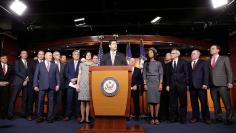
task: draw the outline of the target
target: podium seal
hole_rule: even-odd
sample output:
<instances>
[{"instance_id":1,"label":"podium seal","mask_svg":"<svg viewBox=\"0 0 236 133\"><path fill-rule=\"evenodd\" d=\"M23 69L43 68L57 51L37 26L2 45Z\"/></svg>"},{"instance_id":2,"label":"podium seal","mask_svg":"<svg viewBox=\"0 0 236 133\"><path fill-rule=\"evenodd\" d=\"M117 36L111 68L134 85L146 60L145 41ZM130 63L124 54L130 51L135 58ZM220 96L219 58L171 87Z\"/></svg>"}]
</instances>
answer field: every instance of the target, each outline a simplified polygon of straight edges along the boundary
<instances>
[{"instance_id":1,"label":"podium seal","mask_svg":"<svg viewBox=\"0 0 236 133\"><path fill-rule=\"evenodd\" d=\"M107 77L109 78L105 78L102 82L101 85L101 89L104 95L110 97L115 96L119 90L119 84L117 80L112 77Z\"/></svg>"}]
</instances>

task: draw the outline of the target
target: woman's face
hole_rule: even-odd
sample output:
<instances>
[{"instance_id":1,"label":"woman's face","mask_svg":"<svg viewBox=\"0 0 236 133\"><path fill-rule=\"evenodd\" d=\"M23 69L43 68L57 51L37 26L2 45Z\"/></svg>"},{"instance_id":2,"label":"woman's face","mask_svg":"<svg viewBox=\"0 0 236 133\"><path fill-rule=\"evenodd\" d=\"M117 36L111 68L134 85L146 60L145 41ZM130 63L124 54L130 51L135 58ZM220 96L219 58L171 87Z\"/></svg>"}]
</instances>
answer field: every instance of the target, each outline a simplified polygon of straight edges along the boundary
<instances>
[{"instance_id":1,"label":"woman's face","mask_svg":"<svg viewBox=\"0 0 236 133\"><path fill-rule=\"evenodd\" d=\"M91 60L91 53L88 52L86 55L86 60Z\"/></svg>"},{"instance_id":2,"label":"woman's face","mask_svg":"<svg viewBox=\"0 0 236 133\"><path fill-rule=\"evenodd\" d=\"M154 52L151 50L149 50L148 53L148 57L150 58L154 58Z\"/></svg>"}]
</instances>

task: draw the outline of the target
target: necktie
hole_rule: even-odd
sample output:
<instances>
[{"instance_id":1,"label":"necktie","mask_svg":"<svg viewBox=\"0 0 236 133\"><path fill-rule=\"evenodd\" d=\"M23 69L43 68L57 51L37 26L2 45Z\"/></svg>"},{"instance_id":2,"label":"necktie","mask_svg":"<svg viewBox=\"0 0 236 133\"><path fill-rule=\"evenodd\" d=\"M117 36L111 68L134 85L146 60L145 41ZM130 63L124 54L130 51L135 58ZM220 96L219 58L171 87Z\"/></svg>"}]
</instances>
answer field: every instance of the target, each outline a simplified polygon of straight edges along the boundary
<instances>
[{"instance_id":1,"label":"necktie","mask_svg":"<svg viewBox=\"0 0 236 133\"><path fill-rule=\"evenodd\" d=\"M3 73L5 77L6 71L6 64L3 64L3 69L2 67L3 71Z\"/></svg>"},{"instance_id":2,"label":"necktie","mask_svg":"<svg viewBox=\"0 0 236 133\"><path fill-rule=\"evenodd\" d=\"M27 61L25 60L23 60L24 65L27 70Z\"/></svg>"},{"instance_id":3,"label":"necktie","mask_svg":"<svg viewBox=\"0 0 236 133\"><path fill-rule=\"evenodd\" d=\"M214 68L216 63L216 57L214 55L212 59L212 65L211 63L212 68Z\"/></svg>"},{"instance_id":4,"label":"necktie","mask_svg":"<svg viewBox=\"0 0 236 133\"><path fill-rule=\"evenodd\" d=\"M75 72L76 70L76 69L78 62L76 60L74 63Z\"/></svg>"},{"instance_id":5,"label":"necktie","mask_svg":"<svg viewBox=\"0 0 236 133\"><path fill-rule=\"evenodd\" d=\"M49 62L45 63L48 65L46 66L47 68L48 73L50 69L50 63Z\"/></svg>"},{"instance_id":6,"label":"necktie","mask_svg":"<svg viewBox=\"0 0 236 133\"><path fill-rule=\"evenodd\" d=\"M174 70L175 70L177 66L176 61L174 61Z\"/></svg>"},{"instance_id":7,"label":"necktie","mask_svg":"<svg viewBox=\"0 0 236 133\"><path fill-rule=\"evenodd\" d=\"M112 52L112 56L111 57L112 61L112 65L114 65L115 58L115 54L116 53Z\"/></svg>"},{"instance_id":8,"label":"necktie","mask_svg":"<svg viewBox=\"0 0 236 133\"><path fill-rule=\"evenodd\" d=\"M57 64L59 72L60 72L60 63L59 62L55 63Z\"/></svg>"},{"instance_id":9,"label":"necktie","mask_svg":"<svg viewBox=\"0 0 236 133\"><path fill-rule=\"evenodd\" d=\"M195 69L196 61L194 61L193 64L192 69L194 70Z\"/></svg>"}]
</instances>

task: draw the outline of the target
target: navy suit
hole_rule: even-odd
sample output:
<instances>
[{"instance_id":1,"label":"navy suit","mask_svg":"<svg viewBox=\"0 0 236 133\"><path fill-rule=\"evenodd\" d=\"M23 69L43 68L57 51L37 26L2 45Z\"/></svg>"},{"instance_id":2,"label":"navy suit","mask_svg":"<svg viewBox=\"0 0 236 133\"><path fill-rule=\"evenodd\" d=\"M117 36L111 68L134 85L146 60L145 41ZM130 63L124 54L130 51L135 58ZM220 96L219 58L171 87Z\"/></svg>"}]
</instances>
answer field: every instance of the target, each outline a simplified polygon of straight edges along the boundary
<instances>
[{"instance_id":1,"label":"navy suit","mask_svg":"<svg viewBox=\"0 0 236 133\"><path fill-rule=\"evenodd\" d=\"M134 115L137 119L138 118L140 113L139 100L139 95L141 91L141 85L143 85L143 80L142 76L141 71L139 68L135 67L134 68L132 76L132 80L131 85L132 87L136 85L137 86L137 90L132 90L131 93L133 98L134 106Z\"/></svg>"},{"instance_id":2,"label":"navy suit","mask_svg":"<svg viewBox=\"0 0 236 133\"><path fill-rule=\"evenodd\" d=\"M71 79L76 78L78 77L78 73L80 61L79 60L75 69L74 60L72 60L70 61L66 64L65 69L66 85L65 84L66 88L66 108L65 115L66 117L70 117L72 113L72 109L74 106L75 110L75 115L78 116L80 115L80 107L78 99L78 93L75 88L70 87L69 84L71 80Z\"/></svg>"},{"instance_id":3,"label":"navy suit","mask_svg":"<svg viewBox=\"0 0 236 133\"><path fill-rule=\"evenodd\" d=\"M167 64L167 75L166 73L167 79L167 86L170 86L170 117L171 121L176 120L177 120L178 114L178 100L179 98L180 108L180 114L179 112L180 119L182 122L186 121L187 109L187 88L189 77L189 69L186 61L179 59L177 63L177 67L175 69L173 66L173 61Z\"/></svg>"},{"instance_id":4,"label":"navy suit","mask_svg":"<svg viewBox=\"0 0 236 133\"><path fill-rule=\"evenodd\" d=\"M22 90L22 104L21 102L22 110L22 116L26 116L29 112L26 111L28 110L27 103L29 94L28 93L28 89L29 85L27 83L27 86L23 86L23 83L29 75L29 68L30 64L28 60L27 63L27 67L26 67L21 59L19 59L15 61L14 72L13 86L14 86L12 91L9 103L8 112L8 116L11 117L13 116L13 111L16 99L21 90Z\"/></svg>"},{"instance_id":5,"label":"navy suit","mask_svg":"<svg viewBox=\"0 0 236 133\"><path fill-rule=\"evenodd\" d=\"M200 119L199 106L198 100L199 98L201 103L201 107L202 115L203 119L210 119L210 115L209 110L207 96L207 90L201 88L204 85L208 86L209 84L209 69L208 64L207 62L200 59L196 62L195 67L193 67L191 61L189 64L190 71L189 76L190 77L189 79L190 95L192 108L193 118Z\"/></svg>"},{"instance_id":6,"label":"navy suit","mask_svg":"<svg viewBox=\"0 0 236 133\"><path fill-rule=\"evenodd\" d=\"M58 68L56 64L54 63L50 63L50 66L49 73L46 67L45 62L42 62L38 64L35 71L34 78L33 86L39 88L39 94L37 115L40 117L42 117L42 112L44 104L44 99L46 92L48 95L48 119L53 119L54 100L54 95L55 87L60 85L60 76Z\"/></svg>"}]
</instances>

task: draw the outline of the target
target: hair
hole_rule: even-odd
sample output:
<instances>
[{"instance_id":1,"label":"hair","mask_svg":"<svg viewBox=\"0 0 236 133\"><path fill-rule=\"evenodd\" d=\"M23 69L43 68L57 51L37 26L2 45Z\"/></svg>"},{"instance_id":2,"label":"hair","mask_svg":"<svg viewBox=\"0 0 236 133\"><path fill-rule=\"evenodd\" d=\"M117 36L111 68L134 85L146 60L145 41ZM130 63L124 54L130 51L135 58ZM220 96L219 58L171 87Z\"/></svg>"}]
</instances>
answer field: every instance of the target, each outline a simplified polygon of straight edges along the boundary
<instances>
[{"instance_id":1,"label":"hair","mask_svg":"<svg viewBox=\"0 0 236 133\"><path fill-rule=\"evenodd\" d=\"M42 50L38 50L38 54L40 52L46 53Z\"/></svg>"},{"instance_id":2,"label":"hair","mask_svg":"<svg viewBox=\"0 0 236 133\"><path fill-rule=\"evenodd\" d=\"M76 53L76 52L80 54L80 50L75 50L71 53L73 54Z\"/></svg>"},{"instance_id":3,"label":"hair","mask_svg":"<svg viewBox=\"0 0 236 133\"><path fill-rule=\"evenodd\" d=\"M196 49L193 49L192 52L195 51L199 53L199 56L201 54L200 50Z\"/></svg>"},{"instance_id":4,"label":"hair","mask_svg":"<svg viewBox=\"0 0 236 133\"><path fill-rule=\"evenodd\" d=\"M85 57L88 53L90 53L92 57L92 53L90 51L86 51L85 53Z\"/></svg>"},{"instance_id":5,"label":"hair","mask_svg":"<svg viewBox=\"0 0 236 133\"><path fill-rule=\"evenodd\" d=\"M177 49L173 49L170 51L175 51L178 57L179 55L180 57L180 51Z\"/></svg>"},{"instance_id":6,"label":"hair","mask_svg":"<svg viewBox=\"0 0 236 133\"><path fill-rule=\"evenodd\" d=\"M7 55L5 54L1 54L0 57L5 57L6 56L7 58Z\"/></svg>"},{"instance_id":7,"label":"hair","mask_svg":"<svg viewBox=\"0 0 236 133\"><path fill-rule=\"evenodd\" d=\"M209 47L217 46L215 47L219 50L221 50L221 47L219 45L215 44L214 44Z\"/></svg>"},{"instance_id":8,"label":"hair","mask_svg":"<svg viewBox=\"0 0 236 133\"><path fill-rule=\"evenodd\" d=\"M23 52L27 52L28 54L28 51L24 49L23 48L20 52L20 54Z\"/></svg>"},{"instance_id":9,"label":"hair","mask_svg":"<svg viewBox=\"0 0 236 133\"><path fill-rule=\"evenodd\" d=\"M117 40L109 40L109 44L110 46L112 42L115 41L117 44Z\"/></svg>"},{"instance_id":10,"label":"hair","mask_svg":"<svg viewBox=\"0 0 236 133\"><path fill-rule=\"evenodd\" d=\"M148 52L151 51L154 53L154 58L156 61L157 57L157 51L154 47L150 47L148 50ZM147 62L146 69L148 73L149 71L149 64L151 60L151 59L148 55L147 57L147 61L146 64Z\"/></svg>"},{"instance_id":11,"label":"hair","mask_svg":"<svg viewBox=\"0 0 236 133\"><path fill-rule=\"evenodd\" d=\"M53 53L53 57L55 54L60 54L60 52L58 51L54 51Z\"/></svg>"},{"instance_id":12,"label":"hair","mask_svg":"<svg viewBox=\"0 0 236 133\"><path fill-rule=\"evenodd\" d=\"M94 56L93 54L93 57L97 56L97 57L99 56L95 54Z\"/></svg>"}]
</instances>

